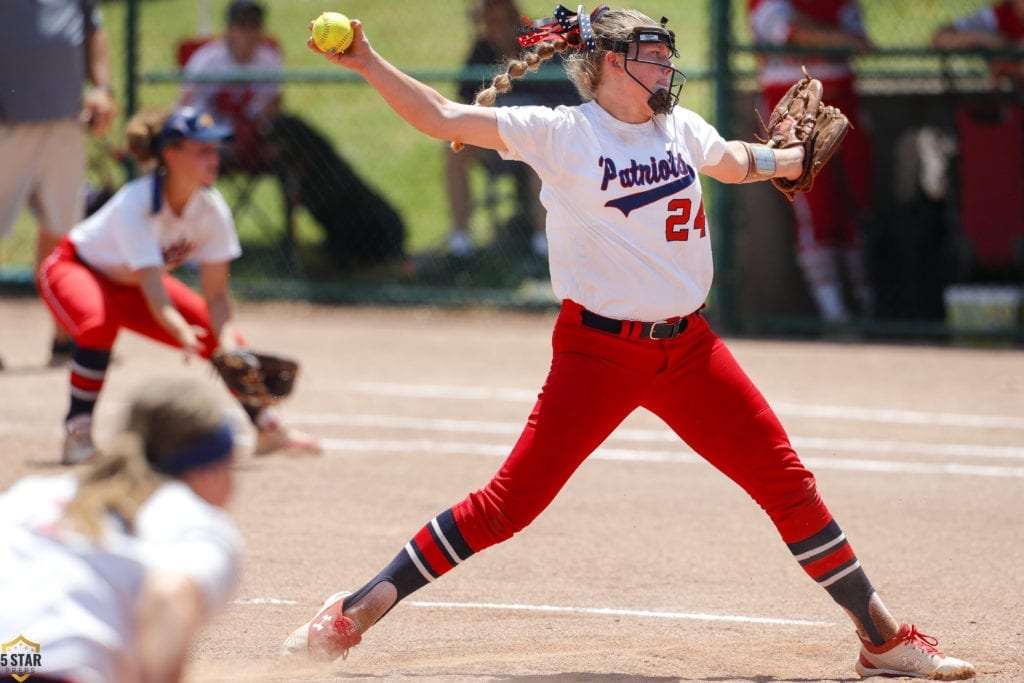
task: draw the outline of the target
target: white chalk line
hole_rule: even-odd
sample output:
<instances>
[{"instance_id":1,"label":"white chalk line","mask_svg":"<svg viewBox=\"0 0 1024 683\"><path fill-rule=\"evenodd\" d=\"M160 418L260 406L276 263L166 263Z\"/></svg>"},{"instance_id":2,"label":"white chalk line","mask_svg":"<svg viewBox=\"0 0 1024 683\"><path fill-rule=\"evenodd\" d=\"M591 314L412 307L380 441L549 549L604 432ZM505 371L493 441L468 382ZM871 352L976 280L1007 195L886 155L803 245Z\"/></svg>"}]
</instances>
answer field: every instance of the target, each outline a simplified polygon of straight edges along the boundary
<instances>
[{"instance_id":1,"label":"white chalk line","mask_svg":"<svg viewBox=\"0 0 1024 683\"><path fill-rule=\"evenodd\" d=\"M408 601L404 604L427 608L475 609L510 611L521 611L551 613L560 613L666 619L726 622L794 626L833 626L832 622L797 619L790 619L733 615L721 615L701 613L673 612L603 608L591 608L560 606L488 603L447 602Z\"/></svg>"},{"instance_id":2,"label":"white chalk line","mask_svg":"<svg viewBox=\"0 0 1024 683\"><path fill-rule=\"evenodd\" d=\"M421 601L407 601L401 604L423 608L462 609L477 609L503 611L516 611L629 617L722 622L791 626L833 626L833 622L798 619L717 614L605 608L593 608L562 606L492 603ZM246 599L235 599L231 604L245 606L280 605L295 605L300 603L295 600L257 597Z\"/></svg>"},{"instance_id":3,"label":"white chalk line","mask_svg":"<svg viewBox=\"0 0 1024 683\"><path fill-rule=\"evenodd\" d=\"M813 470L829 470L858 471L882 473L901 473L976 476L1024 479L1024 467L1014 467L969 465L957 463L920 463L893 461L802 457L802 462ZM350 439L324 438L321 442L324 450L345 452L366 453L456 454L497 457L507 457L512 444L497 445L418 439L393 440L373 439L362 440ZM591 455L590 459L616 461L693 464L704 462L695 454L685 452L685 445L679 444L683 452L600 448Z\"/></svg>"},{"instance_id":4,"label":"white chalk line","mask_svg":"<svg viewBox=\"0 0 1024 683\"><path fill-rule=\"evenodd\" d=\"M791 440L806 465L816 470L833 470L883 473L926 474L1024 479L1024 467L943 462L913 462L887 459L839 458L834 455L840 452L871 454L897 454L936 457L1024 459L1024 449L1017 447L856 439L792 436ZM522 424L370 415L331 415L308 413L288 413L289 423L299 425L339 425L394 430L402 429L456 433L474 433L515 435L522 429ZM416 438L369 439L323 438L322 445L326 451L365 453L424 453L503 457L508 455L512 443L491 444ZM610 442L631 441L675 444L676 450L649 450L602 447L589 457L599 460L639 462L695 464L703 461L668 430L648 430L621 428L612 435ZM0 423L0 434L25 435L16 425ZM241 431L238 440L243 443L251 442L251 436Z\"/></svg>"},{"instance_id":5,"label":"white chalk line","mask_svg":"<svg viewBox=\"0 0 1024 683\"><path fill-rule=\"evenodd\" d=\"M776 414L811 418L916 425L1015 429L1024 431L1024 417L910 410L829 405L807 405L780 402L771 404ZM346 385L353 391L366 394L416 398L435 398L478 401L483 400L518 402L534 402L538 394L537 390L495 389L481 387L371 382L351 382Z\"/></svg>"},{"instance_id":6,"label":"white chalk line","mask_svg":"<svg viewBox=\"0 0 1024 683\"><path fill-rule=\"evenodd\" d=\"M1024 460L1024 447L963 443L909 441L886 439L839 438L792 435L790 439L806 464L818 469L891 473L929 474L1024 478L1024 468L951 462L939 463L910 462L888 459L836 458L837 453L868 455L917 455L930 458L976 458ZM470 433L515 436L522 430L522 422L509 422L407 417L392 415L352 415L288 411L288 421L293 424L362 427L392 430L415 430L456 434ZM1024 428L1024 419L1014 417L832 406L779 404L779 411L809 417L907 424L980 428ZM360 452L447 453L505 457L512 443L487 444L425 439L328 439L323 442L327 450ZM354 382L346 385L355 391L391 397L444 398L471 400L534 401L536 392L514 389L369 382ZM624 442L673 444L674 450L666 451L603 447L590 457L597 459L642 462L698 463L700 459L668 429L646 429L619 427L609 439L609 444ZM0 420L0 435L24 435L23 426ZM102 412L123 408L120 404L107 403Z\"/></svg>"},{"instance_id":7,"label":"white chalk line","mask_svg":"<svg viewBox=\"0 0 1024 683\"><path fill-rule=\"evenodd\" d=\"M237 605L295 605L300 603L295 600L276 598L268 598L256 597L258 598L240 599L236 599L232 601L232 604Z\"/></svg>"},{"instance_id":8,"label":"white chalk line","mask_svg":"<svg viewBox=\"0 0 1024 683\"><path fill-rule=\"evenodd\" d=\"M896 453L938 456L1002 458L1024 460L1024 447L906 441L793 436L790 440L798 450L839 451L867 453ZM295 424L348 426L516 436L522 431L523 423L412 417L388 415L354 415L307 413L289 413L289 421ZM662 443L680 443L679 438L667 428L659 429L620 428L612 434L611 440Z\"/></svg>"}]
</instances>

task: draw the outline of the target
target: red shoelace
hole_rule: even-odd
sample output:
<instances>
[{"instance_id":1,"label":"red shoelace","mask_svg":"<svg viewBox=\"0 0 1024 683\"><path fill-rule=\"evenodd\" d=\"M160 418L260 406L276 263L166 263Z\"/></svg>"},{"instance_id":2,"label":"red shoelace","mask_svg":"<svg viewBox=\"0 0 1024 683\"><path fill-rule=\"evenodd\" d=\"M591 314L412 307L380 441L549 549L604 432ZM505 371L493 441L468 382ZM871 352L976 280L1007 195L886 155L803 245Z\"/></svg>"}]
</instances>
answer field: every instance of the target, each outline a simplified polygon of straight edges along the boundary
<instances>
[{"instance_id":1,"label":"red shoelace","mask_svg":"<svg viewBox=\"0 0 1024 683\"><path fill-rule=\"evenodd\" d=\"M330 636L331 645L341 651L340 655L343 659L347 658L349 650L361 642L361 636L352 620L342 614L337 617L333 624L333 632Z\"/></svg>"},{"instance_id":2,"label":"red shoelace","mask_svg":"<svg viewBox=\"0 0 1024 683\"><path fill-rule=\"evenodd\" d=\"M922 633L918 631L916 625L911 624L907 633L901 639L901 640L930 654L944 656L942 652L937 649L938 641L935 637Z\"/></svg>"}]
</instances>

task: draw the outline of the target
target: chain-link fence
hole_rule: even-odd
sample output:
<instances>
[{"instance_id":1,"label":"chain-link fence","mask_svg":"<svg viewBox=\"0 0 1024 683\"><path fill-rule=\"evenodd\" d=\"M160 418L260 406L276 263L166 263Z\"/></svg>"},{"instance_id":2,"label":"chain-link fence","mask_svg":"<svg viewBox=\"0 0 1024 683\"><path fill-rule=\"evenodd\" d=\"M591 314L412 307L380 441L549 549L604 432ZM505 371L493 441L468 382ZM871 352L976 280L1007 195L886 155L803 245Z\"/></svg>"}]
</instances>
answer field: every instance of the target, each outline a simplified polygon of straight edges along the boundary
<instances>
[{"instance_id":1,"label":"chain-link fence","mask_svg":"<svg viewBox=\"0 0 1024 683\"><path fill-rule=\"evenodd\" d=\"M332 301L471 302L552 305L545 258L536 237L535 187L520 167L490 158L452 158L445 143L427 138L399 120L361 79L326 63L305 47L308 22L326 8L320 0L266 0L264 28L283 58L283 70L259 70L233 79L243 85L269 81L280 85L285 119L271 130L252 131L282 163L239 163L227 169L218 185L233 206L245 253L232 270L241 295L280 295ZM876 155L872 168L873 216L862 235L874 292L873 315L854 324L853 329L890 335L948 335L946 300L954 285L991 284L1019 288L1021 280L1020 225L1000 229L997 264L978 263L978 246L964 237L960 171L966 168L958 147L957 117L970 101L1013 100L1013 90L991 90L989 76L990 55L966 53L941 56L930 48L931 36L941 26L988 4L983 0L861 1L867 30L878 51L852 57ZM710 308L727 329L757 333L824 329L797 262L788 207L766 185L719 188L709 181L709 219L715 229L717 281ZM689 76L682 103L715 122L727 136L750 140L756 132L758 55L747 25L747 2L650 0L639 7L654 18L669 17L682 54L678 64ZM115 86L125 108L173 104L187 83L180 68L197 44L224 33L227 0L110 0L102 4L116 69ZM460 86L478 87L494 73L493 65L465 66L482 21L474 0L442 4L399 0L351 0L333 8L360 18L379 53L448 96L460 97ZM93 144L91 181L95 190L119 185L132 169L121 161L122 135L119 128L102 144ZM31 263L35 228L25 216L12 236L0 242L0 267L8 278ZM917 175L931 135L932 151L946 155L941 196L922 198ZM517 80L513 95L525 84L565 83L557 67ZM529 17L549 16L554 6L550 0L518 0L518 8ZM472 248L454 249L451 230L463 221ZM1013 165L1020 149L997 145L988 149ZM453 177L469 184L463 202ZM1008 213L997 201L994 215Z\"/></svg>"},{"instance_id":2,"label":"chain-link fence","mask_svg":"<svg viewBox=\"0 0 1024 683\"><path fill-rule=\"evenodd\" d=\"M804 47L771 43L772 18L748 13L748 3L733 2L729 19L732 27L727 76L731 84L716 109L732 136L748 139L760 128L755 109L763 116L780 90L770 88L773 76L789 62L823 70L827 96L840 97L857 125L830 166L842 187L832 192L825 185L790 205L767 186L724 189L718 224L730 237L729 259L718 273L737 328L756 333L771 332L857 330L870 333L946 338L964 326L990 329L995 337L1022 338L1020 299L1024 282L1024 204L1018 200L1024 188L1019 77L1005 78L1007 64L1022 64L1018 49L993 46L937 50L932 40L941 29L994 3L974 0L901 3L865 0L860 3L870 49L854 52L847 46L806 47L815 37L804 37ZM855 99L847 98L828 58L851 64L855 77ZM846 323L830 324L837 317L832 302L837 286L847 315L868 314Z\"/></svg>"},{"instance_id":3,"label":"chain-link fence","mask_svg":"<svg viewBox=\"0 0 1024 683\"><path fill-rule=\"evenodd\" d=\"M324 300L512 302L548 304L546 258L533 246L539 219L530 207L537 202L535 188L524 168L467 150L455 156L444 142L428 138L402 122L360 78L329 64L305 48L308 21L324 9L321 2L268 2L265 29L279 45L286 67L278 74L283 92L283 110L292 129L270 140L286 158L285 173L291 187L282 192L276 173L226 174L221 183L225 196L237 202L239 188L253 188L234 206L246 253L233 270L240 287L251 292L289 292ZM405 71L421 79L448 96L464 98L495 74L495 62L465 67L483 19L473 11L480 2L464 0L441 8L423 2L348 2L336 9L361 19L377 50ZM163 22L152 17L164 2L142 2L139 6L138 100L142 104L172 99L183 86L176 46L196 33L192 28L168 42ZM566 83L558 69L545 69L520 83ZM455 252L450 244L456 221L462 223L471 248ZM522 13L541 16L551 12L547 2L519 2ZM208 3L214 34L223 22L224 2ZM163 55L145 48L155 30L161 37ZM289 221L284 221L290 190L295 206ZM455 183L467 183L461 195Z\"/></svg>"}]
</instances>

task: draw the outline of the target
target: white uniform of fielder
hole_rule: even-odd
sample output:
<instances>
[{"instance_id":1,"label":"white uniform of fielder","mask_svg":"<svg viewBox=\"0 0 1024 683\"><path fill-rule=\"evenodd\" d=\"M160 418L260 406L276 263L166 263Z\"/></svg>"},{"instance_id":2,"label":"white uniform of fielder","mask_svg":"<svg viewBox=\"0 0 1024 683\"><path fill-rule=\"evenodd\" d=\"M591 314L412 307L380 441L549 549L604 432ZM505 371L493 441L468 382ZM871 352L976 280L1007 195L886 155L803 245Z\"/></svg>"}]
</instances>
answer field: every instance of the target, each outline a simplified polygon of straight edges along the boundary
<instances>
[{"instance_id":1,"label":"white uniform of fielder","mask_svg":"<svg viewBox=\"0 0 1024 683\"><path fill-rule=\"evenodd\" d=\"M238 529L225 511L203 501L185 484L174 480L163 485L141 506L135 521L135 534L127 534L118 519L109 519L102 544L96 544L60 525L64 509L78 487L76 474L27 478L0 495L0 627L0 640L8 642L20 636L40 645L41 665L34 673L81 683L105 683L138 680L138 665L134 658L134 603L146 574L153 571L187 575L201 587L210 614L220 610L228 602L237 580L243 544Z\"/></svg>"}]
</instances>

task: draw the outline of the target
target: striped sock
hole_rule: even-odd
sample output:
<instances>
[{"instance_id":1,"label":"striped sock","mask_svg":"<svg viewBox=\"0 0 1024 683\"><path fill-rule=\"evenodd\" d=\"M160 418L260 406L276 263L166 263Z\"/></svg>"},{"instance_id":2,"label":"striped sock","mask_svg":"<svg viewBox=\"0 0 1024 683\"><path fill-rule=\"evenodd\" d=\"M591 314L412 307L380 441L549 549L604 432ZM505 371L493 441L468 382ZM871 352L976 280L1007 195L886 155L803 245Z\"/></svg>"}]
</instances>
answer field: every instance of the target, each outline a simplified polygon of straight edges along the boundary
<instances>
[{"instance_id":1,"label":"striped sock","mask_svg":"<svg viewBox=\"0 0 1024 683\"><path fill-rule=\"evenodd\" d=\"M102 350L83 348L76 346L72 354L70 366L70 406L66 420L81 414L92 414L100 392L104 383L106 371L111 359L111 350Z\"/></svg>"},{"instance_id":2,"label":"striped sock","mask_svg":"<svg viewBox=\"0 0 1024 683\"><path fill-rule=\"evenodd\" d=\"M825 528L807 539L787 545L806 573L827 591L832 598L858 620L873 643L879 645L885 642L874 623L869 610L869 601L875 591L846 538L836 521L832 520Z\"/></svg>"},{"instance_id":3,"label":"striped sock","mask_svg":"<svg viewBox=\"0 0 1024 683\"><path fill-rule=\"evenodd\" d=\"M419 531L378 575L364 586L345 598L345 605L353 604L369 592L374 586L383 581L391 582L397 589L396 603L428 583L443 575L473 554L456 525L452 511L448 509L434 518Z\"/></svg>"}]
</instances>

